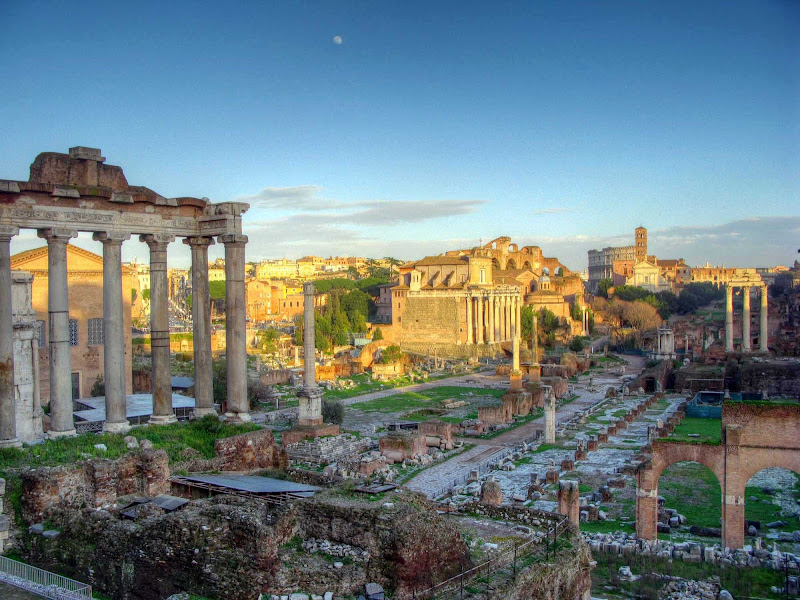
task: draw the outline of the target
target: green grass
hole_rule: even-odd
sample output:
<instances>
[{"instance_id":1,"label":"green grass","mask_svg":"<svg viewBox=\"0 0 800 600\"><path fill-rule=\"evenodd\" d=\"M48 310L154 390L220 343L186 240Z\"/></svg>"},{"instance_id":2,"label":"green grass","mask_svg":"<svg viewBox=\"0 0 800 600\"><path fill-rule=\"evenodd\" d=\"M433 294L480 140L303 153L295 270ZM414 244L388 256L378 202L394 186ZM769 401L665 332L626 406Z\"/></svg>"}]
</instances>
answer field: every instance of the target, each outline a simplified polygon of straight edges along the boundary
<instances>
[{"instance_id":1,"label":"green grass","mask_svg":"<svg viewBox=\"0 0 800 600\"><path fill-rule=\"evenodd\" d=\"M537 453L541 453L546 451L555 449L559 450L563 450L565 447L559 444L542 443L532 452Z\"/></svg>"},{"instance_id":2,"label":"green grass","mask_svg":"<svg viewBox=\"0 0 800 600\"><path fill-rule=\"evenodd\" d=\"M455 373L438 376L431 376L427 380L417 381L412 381L410 377L404 376L394 380L386 381L376 381L371 379L365 374L353 376L349 378L357 385L351 388L338 390L328 390L324 391L324 397L328 399L344 399L353 397L384 389L400 387L449 378L463 375L463 373Z\"/></svg>"},{"instance_id":3,"label":"green grass","mask_svg":"<svg viewBox=\"0 0 800 600\"><path fill-rule=\"evenodd\" d=\"M500 390L451 386L442 386L418 392L403 392L377 399L354 403L350 407L366 412L378 412L389 413L430 408L441 408L441 403L446 400L464 400L468 402L471 398L480 397L501 398L504 392ZM467 396L472 391L473 397Z\"/></svg>"},{"instance_id":4,"label":"green grass","mask_svg":"<svg viewBox=\"0 0 800 600\"><path fill-rule=\"evenodd\" d=\"M496 431L478 436L477 437L481 439L492 439L504 434L541 417L544 413L543 409L539 408L522 418L518 418L508 427L500 429Z\"/></svg>"},{"instance_id":5,"label":"green grass","mask_svg":"<svg viewBox=\"0 0 800 600\"><path fill-rule=\"evenodd\" d=\"M698 444L717 445L721 444L721 420L717 419L686 417L674 430L666 440L670 441ZM700 434L696 437L689 437L689 434Z\"/></svg>"},{"instance_id":6,"label":"green grass","mask_svg":"<svg viewBox=\"0 0 800 600\"><path fill-rule=\"evenodd\" d=\"M666 508L673 508L686 517L688 526L694 525L698 526L719 528L721 512L721 487L714 473L702 465L692 462L681 462L672 465L663 471L658 484L658 493L666 499Z\"/></svg>"},{"instance_id":7,"label":"green grass","mask_svg":"<svg viewBox=\"0 0 800 600\"><path fill-rule=\"evenodd\" d=\"M634 522L623 522L615 520L607 520L605 521L597 521L580 523L580 530L584 532L593 533L612 533L618 531L625 531L630 532L634 529L632 526Z\"/></svg>"},{"instance_id":8,"label":"green grass","mask_svg":"<svg viewBox=\"0 0 800 600\"><path fill-rule=\"evenodd\" d=\"M761 532L767 531L765 527L766 523L778 520L781 520L788 523L782 527L773 529L776 531L793 531L800 528L797 523L796 519L781 515L781 507L774 503L775 496L763 492L761 486L747 486L745 493L745 520L761 521ZM794 489L794 495L795 499L800 498L800 479ZM750 499L755 497L757 500Z\"/></svg>"}]
</instances>

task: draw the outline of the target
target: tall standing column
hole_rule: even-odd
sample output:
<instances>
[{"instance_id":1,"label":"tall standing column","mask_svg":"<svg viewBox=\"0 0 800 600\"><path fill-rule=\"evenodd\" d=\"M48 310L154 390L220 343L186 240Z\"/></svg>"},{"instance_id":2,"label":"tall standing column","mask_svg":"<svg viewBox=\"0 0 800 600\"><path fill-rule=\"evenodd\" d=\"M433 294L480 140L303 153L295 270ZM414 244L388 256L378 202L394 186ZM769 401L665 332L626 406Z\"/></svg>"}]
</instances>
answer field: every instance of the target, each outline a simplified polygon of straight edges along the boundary
<instances>
[{"instance_id":1,"label":"tall standing column","mask_svg":"<svg viewBox=\"0 0 800 600\"><path fill-rule=\"evenodd\" d=\"M13 328L10 257L10 239L19 232L18 228L5 226L0 226L0 233L0 447L21 446L16 429L16 403L14 383ZM38 350L32 357L35 362L38 358Z\"/></svg>"},{"instance_id":2,"label":"tall standing column","mask_svg":"<svg viewBox=\"0 0 800 600\"><path fill-rule=\"evenodd\" d=\"M183 243L191 247L192 261L192 303L194 370L194 384L195 406L193 413L197 418L210 414L216 415L213 399L213 382L212 359L210 328L210 301L208 271L208 247L214 243L213 238L197 236L183 239Z\"/></svg>"},{"instance_id":3,"label":"tall standing column","mask_svg":"<svg viewBox=\"0 0 800 600\"><path fill-rule=\"evenodd\" d=\"M500 327L500 297L495 296L493 304L493 338L495 342L501 342Z\"/></svg>"},{"instance_id":4,"label":"tall standing column","mask_svg":"<svg viewBox=\"0 0 800 600\"><path fill-rule=\"evenodd\" d=\"M750 294L751 286L744 286L742 289L743 295L742 337L743 341L743 352L751 352L751 335L750 331L751 321L750 298Z\"/></svg>"},{"instance_id":5,"label":"tall standing column","mask_svg":"<svg viewBox=\"0 0 800 600\"><path fill-rule=\"evenodd\" d=\"M473 319L472 308L473 300L471 295L468 295L466 299L466 344L473 344Z\"/></svg>"},{"instance_id":6,"label":"tall standing column","mask_svg":"<svg viewBox=\"0 0 800 600\"><path fill-rule=\"evenodd\" d=\"M732 298L733 294L733 290L731 286L727 284L726 289L726 306L725 329L725 346L726 352L733 352L733 303Z\"/></svg>"},{"instance_id":7,"label":"tall standing column","mask_svg":"<svg viewBox=\"0 0 800 600\"><path fill-rule=\"evenodd\" d=\"M494 312L495 296L489 296L487 304L487 342L491 343L495 342L494 327Z\"/></svg>"},{"instance_id":8,"label":"tall standing column","mask_svg":"<svg viewBox=\"0 0 800 600\"><path fill-rule=\"evenodd\" d=\"M103 427L104 432L117 433L126 433L130 428L126 411L125 343L123 309L121 251L122 242L130 238L130 234L101 232L94 234L93 239L103 243L103 344L106 417Z\"/></svg>"},{"instance_id":9,"label":"tall standing column","mask_svg":"<svg viewBox=\"0 0 800 600\"><path fill-rule=\"evenodd\" d=\"M759 342L759 348L761 352L768 352L768 289L765 284L761 289L760 319Z\"/></svg>"},{"instance_id":10,"label":"tall standing column","mask_svg":"<svg viewBox=\"0 0 800 600\"><path fill-rule=\"evenodd\" d=\"M225 420L231 422L246 422L251 421L247 396L246 310L244 277L245 273L245 246L248 240L247 236L240 234L228 234L218 238L225 246L226 298L226 352L227 374L227 410Z\"/></svg>"},{"instance_id":11,"label":"tall standing column","mask_svg":"<svg viewBox=\"0 0 800 600\"><path fill-rule=\"evenodd\" d=\"M315 290L313 282L307 282L303 284L304 298L304 384L302 389L298 394L299 402L298 425L303 426L317 426L323 423L322 411L321 392L316 382L315 345L315 329L314 308Z\"/></svg>"},{"instance_id":12,"label":"tall standing column","mask_svg":"<svg viewBox=\"0 0 800 600\"><path fill-rule=\"evenodd\" d=\"M69 323L68 279L67 274L67 245L70 239L77 236L77 231L58 228L52 228L37 231L39 236L48 242L48 301L49 323L49 364L50 386L50 429L48 434L50 438L76 435L73 416Z\"/></svg>"},{"instance_id":13,"label":"tall standing column","mask_svg":"<svg viewBox=\"0 0 800 600\"><path fill-rule=\"evenodd\" d=\"M484 341L484 309L483 305L484 299L481 295L477 298L476 311L476 321L477 325L476 334L476 343L481 345Z\"/></svg>"},{"instance_id":14,"label":"tall standing column","mask_svg":"<svg viewBox=\"0 0 800 600\"><path fill-rule=\"evenodd\" d=\"M174 236L159 234L140 235L140 240L146 243L150 250L150 306L153 409L149 422L153 424L168 424L176 421L172 406L168 297L167 252L168 244L175 240Z\"/></svg>"},{"instance_id":15,"label":"tall standing column","mask_svg":"<svg viewBox=\"0 0 800 600\"><path fill-rule=\"evenodd\" d=\"M522 331L521 322L521 308L522 302L520 297L515 297L515 329L516 333L515 338L521 336L521 329Z\"/></svg>"},{"instance_id":16,"label":"tall standing column","mask_svg":"<svg viewBox=\"0 0 800 600\"><path fill-rule=\"evenodd\" d=\"M504 316L503 320L504 322L504 335L503 333L504 340L509 341L511 338L510 330L511 328L511 301L510 296L504 296L504 311L503 309Z\"/></svg>"}]
</instances>

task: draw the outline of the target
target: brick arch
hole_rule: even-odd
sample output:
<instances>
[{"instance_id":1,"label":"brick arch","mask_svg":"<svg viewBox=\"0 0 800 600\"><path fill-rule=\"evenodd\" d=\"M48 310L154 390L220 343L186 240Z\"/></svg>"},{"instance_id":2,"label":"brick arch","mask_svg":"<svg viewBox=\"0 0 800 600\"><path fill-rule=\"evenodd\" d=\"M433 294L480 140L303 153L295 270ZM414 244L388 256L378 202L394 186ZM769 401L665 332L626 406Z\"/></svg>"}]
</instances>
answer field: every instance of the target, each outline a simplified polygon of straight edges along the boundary
<instances>
[{"instance_id":1,"label":"brick arch","mask_svg":"<svg viewBox=\"0 0 800 600\"><path fill-rule=\"evenodd\" d=\"M744 485L743 489L752 477L762 470L769 468L782 468L793 472L800 477L800 451L793 449L755 448L747 448L745 451L745 459L744 464L739 471L739 477L743 481Z\"/></svg>"},{"instance_id":2,"label":"brick arch","mask_svg":"<svg viewBox=\"0 0 800 600\"><path fill-rule=\"evenodd\" d=\"M696 462L706 467L713 472L722 488L724 488L725 480L724 458L717 453L708 452L709 446L700 444L670 444L671 448L665 453L653 457L653 479L657 489L658 482L663 471L670 466L682 462Z\"/></svg>"},{"instance_id":3,"label":"brick arch","mask_svg":"<svg viewBox=\"0 0 800 600\"><path fill-rule=\"evenodd\" d=\"M515 260L512 258L508 258L507 262L506 263L506 269L517 269L517 265Z\"/></svg>"}]
</instances>

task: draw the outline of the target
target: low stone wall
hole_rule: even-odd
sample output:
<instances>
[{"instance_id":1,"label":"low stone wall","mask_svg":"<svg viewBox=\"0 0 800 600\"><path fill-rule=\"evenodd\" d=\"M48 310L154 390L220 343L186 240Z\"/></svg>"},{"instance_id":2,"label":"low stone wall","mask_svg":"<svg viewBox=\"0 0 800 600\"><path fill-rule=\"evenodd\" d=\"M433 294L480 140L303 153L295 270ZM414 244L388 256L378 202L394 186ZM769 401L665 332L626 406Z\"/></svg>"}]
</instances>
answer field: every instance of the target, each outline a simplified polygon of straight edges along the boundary
<instances>
[{"instance_id":1,"label":"low stone wall","mask_svg":"<svg viewBox=\"0 0 800 600\"><path fill-rule=\"evenodd\" d=\"M256 469L272 468L285 469L288 465L288 458L285 452L276 445L271 429L261 429L255 431L216 440L214 444L214 450L218 460L218 469L229 471L244 471Z\"/></svg>"},{"instance_id":2,"label":"low stone wall","mask_svg":"<svg viewBox=\"0 0 800 600\"><path fill-rule=\"evenodd\" d=\"M437 437L441 440L437 447L445 446L441 449L453 450L453 443L452 424L440 421L424 421L419 423L418 430L419 433L428 437Z\"/></svg>"},{"instance_id":3,"label":"low stone wall","mask_svg":"<svg viewBox=\"0 0 800 600\"><path fill-rule=\"evenodd\" d=\"M554 396L559 399L567 396L568 392L568 382L566 379L559 377L544 377L541 379L542 384L551 386Z\"/></svg>"},{"instance_id":4,"label":"low stone wall","mask_svg":"<svg viewBox=\"0 0 800 600\"><path fill-rule=\"evenodd\" d=\"M78 510L85 506L99 508L115 504L119 496L138 494L152 497L170 491L168 456L163 450L147 449L128 454L116 460L96 459L82 462L70 467L42 467L22 472L22 517L29 524L45 520L55 512L67 509Z\"/></svg>"},{"instance_id":5,"label":"low stone wall","mask_svg":"<svg viewBox=\"0 0 800 600\"><path fill-rule=\"evenodd\" d=\"M336 424L324 424L319 426L307 427L297 426L290 430L283 431L281 435L281 442L284 447L300 442L307 439L311 439L328 436L335 436L340 434L340 426Z\"/></svg>"},{"instance_id":6,"label":"low stone wall","mask_svg":"<svg viewBox=\"0 0 800 600\"><path fill-rule=\"evenodd\" d=\"M496 425L508 423L513 419L513 403L509 402L502 402L498 405L484 406L478 407L478 420L487 425Z\"/></svg>"},{"instance_id":7,"label":"low stone wall","mask_svg":"<svg viewBox=\"0 0 800 600\"><path fill-rule=\"evenodd\" d=\"M379 443L380 453L385 456L392 462L401 462L419 455L423 455L427 453L427 449L426 436L416 432L394 432L381 437Z\"/></svg>"}]
</instances>

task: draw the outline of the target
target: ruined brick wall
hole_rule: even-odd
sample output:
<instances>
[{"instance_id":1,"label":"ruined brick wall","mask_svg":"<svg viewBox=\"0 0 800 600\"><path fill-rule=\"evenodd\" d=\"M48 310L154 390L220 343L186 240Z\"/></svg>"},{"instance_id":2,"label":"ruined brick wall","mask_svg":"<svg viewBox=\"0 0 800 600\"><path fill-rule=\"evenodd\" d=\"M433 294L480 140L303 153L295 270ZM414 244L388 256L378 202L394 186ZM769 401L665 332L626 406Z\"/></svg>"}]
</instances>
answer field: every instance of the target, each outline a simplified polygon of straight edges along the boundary
<instances>
[{"instance_id":1,"label":"ruined brick wall","mask_svg":"<svg viewBox=\"0 0 800 600\"><path fill-rule=\"evenodd\" d=\"M778 396L800 398L800 364L787 362L764 362L756 363L748 361L741 362L729 361L725 368L725 375L730 391L762 392L766 390L769 396Z\"/></svg>"},{"instance_id":2,"label":"ruined brick wall","mask_svg":"<svg viewBox=\"0 0 800 600\"><path fill-rule=\"evenodd\" d=\"M409 296L402 316L401 327L401 348L407 343L440 344L457 344L460 340L460 305L464 303L453 297L432 298L428 297L424 298Z\"/></svg>"},{"instance_id":3,"label":"ruined brick wall","mask_svg":"<svg viewBox=\"0 0 800 600\"><path fill-rule=\"evenodd\" d=\"M566 379L559 377L543 377L541 381L543 385L548 385L552 387L553 393L556 398L562 398L566 396L568 392L568 382Z\"/></svg>"},{"instance_id":4,"label":"ruined brick wall","mask_svg":"<svg viewBox=\"0 0 800 600\"><path fill-rule=\"evenodd\" d=\"M26 471L22 475L23 486L22 515L27 523L41 522L55 512L66 509L77 510L85 506L97 508L114 504L119 496L138 494L153 496L170 492L168 456L163 450L143 450L130 453L116 460L98 459L83 462L71 467L42 467Z\"/></svg>"},{"instance_id":5,"label":"ruined brick wall","mask_svg":"<svg viewBox=\"0 0 800 600\"><path fill-rule=\"evenodd\" d=\"M727 402L723 403L722 422L723 432L728 425L738 425L742 426L737 445L755 447L800 449L800 404L790 405L755 404L739 402Z\"/></svg>"},{"instance_id":6,"label":"ruined brick wall","mask_svg":"<svg viewBox=\"0 0 800 600\"><path fill-rule=\"evenodd\" d=\"M500 405L488 406L483 406L478 408L478 420L487 425L495 425L509 423L513 418L513 401L501 401Z\"/></svg>"},{"instance_id":7,"label":"ruined brick wall","mask_svg":"<svg viewBox=\"0 0 800 600\"><path fill-rule=\"evenodd\" d=\"M421 435L437 437L444 441L445 447L449 450L453 448L453 443L452 424L439 421L426 421L419 423L418 431Z\"/></svg>"},{"instance_id":8,"label":"ruined brick wall","mask_svg":"<svg viewBox=\"0 0 800 600\"><path fill-rule=\"evenodd\" d=\"M390 457L396 455L400 455L399 461L409 458L427 453L426 437L419 433L391 433L379 439L379 447L381 454Z\"/></svg>"},{"instance_id":9,"label":"ruined brick wall","mask_svg":"<svg viewBox=\"0 0 800 600\"><path fill-rule=\"evenodd\" d=\"M217 466L218 470L235 471L246 471L256 469L272 468L285 469L288 465L288 458L285 452L275 444L271 429L260 429L255 431L216 440L214 444L214 450L218 459Z\"/></svg>"}]
</instances>

